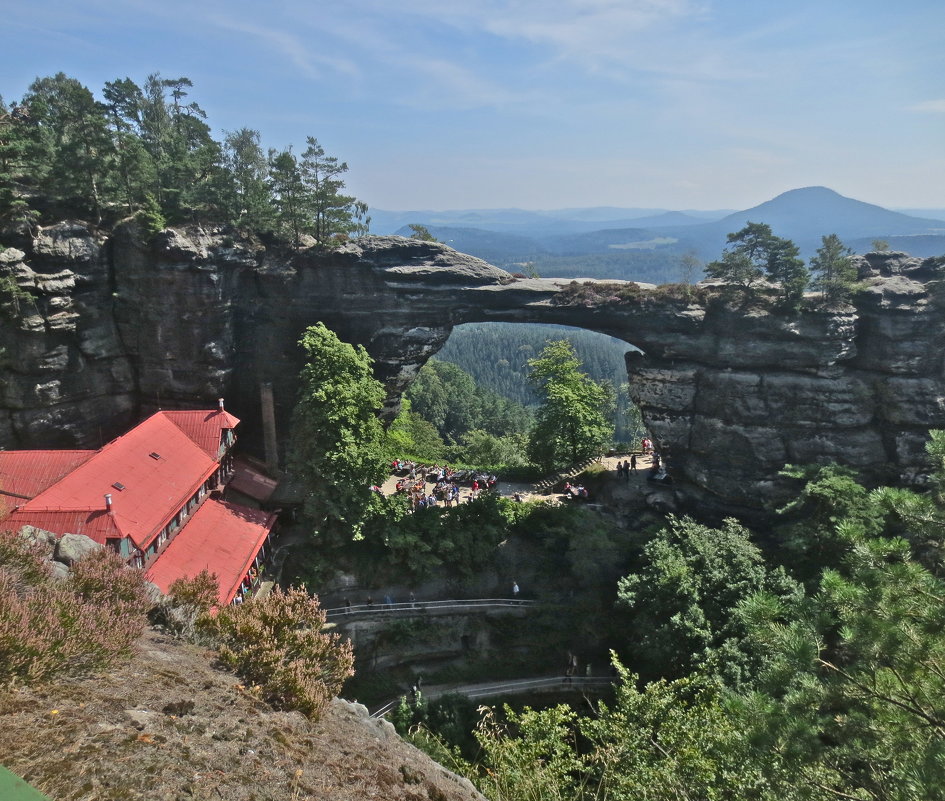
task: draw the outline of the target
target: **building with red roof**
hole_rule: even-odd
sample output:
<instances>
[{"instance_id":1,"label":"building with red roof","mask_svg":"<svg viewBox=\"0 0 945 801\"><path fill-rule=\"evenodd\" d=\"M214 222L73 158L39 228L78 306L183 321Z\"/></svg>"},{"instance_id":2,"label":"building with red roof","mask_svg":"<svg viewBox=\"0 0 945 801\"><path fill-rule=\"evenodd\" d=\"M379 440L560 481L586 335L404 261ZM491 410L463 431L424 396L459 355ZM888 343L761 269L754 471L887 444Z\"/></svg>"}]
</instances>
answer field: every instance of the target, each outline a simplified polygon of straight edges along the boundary
<instances>
[{"instance_id":1,"label":"building with red roof","mask_svg":"<svg viewBox=\"0 0 945 801\"><path fill-rule=\"evenodd\" d=\"M176 578L191 577L205 568L218 575L221 603L229 603L247 587L250 570L258 571L276 517L214 498L233 475L232 449L239 420L224 410L222 399L217 410L160 411L97 451L0 451L0 525L17 530L27 524L62 536L67 533L82 534L124 556L133 567L145 568L148 576L165 592Z\"/></svg>"}]
</instances>

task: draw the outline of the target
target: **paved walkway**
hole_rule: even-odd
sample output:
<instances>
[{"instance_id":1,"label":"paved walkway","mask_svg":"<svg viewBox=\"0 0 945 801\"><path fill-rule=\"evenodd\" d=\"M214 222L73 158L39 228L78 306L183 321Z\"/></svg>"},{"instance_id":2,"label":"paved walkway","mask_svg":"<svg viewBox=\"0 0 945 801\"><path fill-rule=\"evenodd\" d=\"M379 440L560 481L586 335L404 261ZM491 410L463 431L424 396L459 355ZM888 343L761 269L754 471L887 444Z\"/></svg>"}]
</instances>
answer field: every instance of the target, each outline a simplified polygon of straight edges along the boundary
<instances>
[{"instance_id":1,"label":"paved walkway","mask_svg":"<svg viewBox=\"0 0 945 801\"><path fill-rule=\"evenodd\" d=\"M451 684L422 686L419 691L422 698L432 700L453 693L460 694L472 700L491 698L508 695L542 692L561 692L596 693L603 692L613 684L614 678L603 676L575 676L570 678L558 675L508 680L499 680L469 684ZM375 717L384 717L400 703L402 696L411 701L411 693L405 693L383 705L371 713Z\"/></svg>"}]
</instances>

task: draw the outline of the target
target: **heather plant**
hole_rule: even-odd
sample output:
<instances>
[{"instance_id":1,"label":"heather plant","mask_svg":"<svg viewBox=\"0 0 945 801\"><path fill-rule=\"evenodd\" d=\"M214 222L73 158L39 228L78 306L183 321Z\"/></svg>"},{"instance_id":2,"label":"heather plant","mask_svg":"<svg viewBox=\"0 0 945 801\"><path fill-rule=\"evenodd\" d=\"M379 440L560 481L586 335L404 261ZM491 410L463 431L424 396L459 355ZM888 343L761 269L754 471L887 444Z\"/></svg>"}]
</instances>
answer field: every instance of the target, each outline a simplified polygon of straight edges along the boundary
<instances>
[{"instance_id":1,"label":"heather plant","mask_svg":"<svg viewBox=\"0 0 945 801\"><path fill-rule=\"evenodd\" d=\"M322 632L326 618L317 598L298 588L291 588L286 591L276 588L270 595L221 610L212 624L219 639L220 660L257 689L262 698L278 707L298 710L316 719L348 677L354 674L352 645L337 635Z\"/></svg>"},{"instance_id":2,"label":"heather plant","mask_svg":"<svg viewBox=\"0 0 945 801\"><path fill-rule=\"evenodd\" d=\"M35 549L16 535L4 534L0 540L0 684L19 680L35 682L57 675L81 675L104 669L128 655L144 626L148 602L141 572L127 568L116 554L103 550L89 555L74 565L70 578L56 581L40 563Z\"/></svg>"},{"instance_id":3,"label":"heather plant","mask_svg":"<svg viewBox=\"0 0 945 801\"><path fill-rule=\"evenodd\" d=\"M219 586L216 574L204 569L192 578L183 577L176 580L169 587L168 597L156 609L156 617L171 633L189 640L198 641L201 633L205 633L210 623L211 610L219 604Z\"/></svg>"}]
</instances>

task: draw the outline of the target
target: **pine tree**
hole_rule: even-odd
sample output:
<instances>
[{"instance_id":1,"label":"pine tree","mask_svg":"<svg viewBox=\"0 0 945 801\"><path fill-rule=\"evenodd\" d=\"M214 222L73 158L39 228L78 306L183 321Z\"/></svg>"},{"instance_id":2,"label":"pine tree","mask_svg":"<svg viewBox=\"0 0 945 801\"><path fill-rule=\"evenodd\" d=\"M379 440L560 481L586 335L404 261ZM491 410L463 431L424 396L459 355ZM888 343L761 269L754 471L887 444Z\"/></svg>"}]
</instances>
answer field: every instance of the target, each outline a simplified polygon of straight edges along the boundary
<instances>
[{"instance_id":1,"label":"pine tree","mask_svg":"<svg viewBox=\"0 0 945 801\"><path fill-rule=\"evenodd\" d=\"M815 276L813 286L822 292L823 300L829 304L846 302L854 290L857 278L856 269L851 260L852 250L846 247L835 233L822 237L822 245L811 260L811 266Z\"/></svg>"}]
</instances>

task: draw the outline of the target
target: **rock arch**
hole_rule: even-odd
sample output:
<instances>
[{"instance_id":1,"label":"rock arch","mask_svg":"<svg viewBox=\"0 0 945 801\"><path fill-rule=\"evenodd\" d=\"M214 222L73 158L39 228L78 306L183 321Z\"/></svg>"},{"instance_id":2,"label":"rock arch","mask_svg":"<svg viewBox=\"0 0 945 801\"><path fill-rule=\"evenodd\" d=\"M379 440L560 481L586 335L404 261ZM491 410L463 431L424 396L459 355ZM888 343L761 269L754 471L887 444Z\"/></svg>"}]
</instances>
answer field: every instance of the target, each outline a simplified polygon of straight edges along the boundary
<instances>
[{"instance_id":1,"label":"rock arch","mask_svg":"<svg viewBox=\"0 0 945 801\"><path fill-rule=\"evenodd\" d=\"M785 488L777 473L785 463L834 460L860 468L870 480L911 483L921 477L928 428L945 426L945 313L931 291L942 280L941 265L896 254L872 254L858 264L866 284L853 307L783 316L760 308L705 301L651 286L612 282L573 286L561 279L518 279L491 265L438 244L393 237L365 237L334 251L281 254L219 230L166 231L151 247L143 247L133 226L120 227L107 239L94 236L83 224L67 223L42 230L27 248L0 253L0 269L34 294L37 307L0 325L3 389L0 446L96 446L154 408L202 406L223 394L250 434L259 428L259 384L272 383L279 430L287 438L302 355L296 343L304 327L321 319L344 339L366 345L389 392L388 414L424 362L444 344L455 324L485 321L553 323L589 329L625 340L644 352L628 358L628 377L649 429L669 450L679 493L733 512L755 508Z\"/></svg>"}]
</instances>

